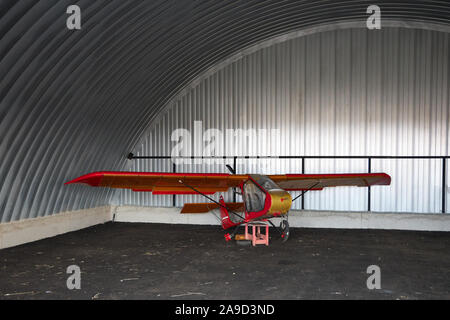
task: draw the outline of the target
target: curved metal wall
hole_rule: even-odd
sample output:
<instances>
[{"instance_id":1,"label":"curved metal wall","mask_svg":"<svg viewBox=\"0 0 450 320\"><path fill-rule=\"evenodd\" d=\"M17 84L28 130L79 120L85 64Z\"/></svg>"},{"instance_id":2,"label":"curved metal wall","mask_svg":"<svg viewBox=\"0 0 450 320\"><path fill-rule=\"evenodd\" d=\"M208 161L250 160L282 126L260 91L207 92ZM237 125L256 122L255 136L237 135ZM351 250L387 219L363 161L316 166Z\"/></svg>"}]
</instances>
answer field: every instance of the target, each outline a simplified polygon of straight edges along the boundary
<instances>
[{"instance_id":1,"label":"curved metal wall","mask_svg":"<svg viewBox=\"0 0 450 320\"><path fill-rule=\"evenodd\" d=\"M178 142L171 141L172 132L179 128L186 128L195 136L194 121L202 121L203 131L213 128L220 129L224 135L227 129L278 129L281 135L274 137L269 130L259 137L252 137L245 141L230 141L225 137L226 150L219 151L218 156L301 156L438 156L449 155L450 141L450 33L406 28L387 27L375 32L360 28L345 29L315 33L260 49L233 62L212 74L200 77L194 86L175 99L150 129L145 140L137 151L138 155L171 155L172 149ZM393 178L391 187L372 187L371 206L373 211L440 213L442 208L442 160L372 160L372 172L388 172ZM305 209L366 211L368 198L366 188L336 188L308 194L305 199ZM239 173L302 173L301 159L239 159L237 168ZM305 173L367 172L367 160L361 159L318 160L306 159ZM119 203L127 205L172 206L172 197L122 191ZM225 163L233 165L233 159L207 160L204 164L176 166L176 172L226 172ZM131 171L172 171L171 160L140 160L133 160ZM205 201L197 196L177 196L177 206L193 201ZM243 148L232 151L229 147L239 145ZM294 208L300 208L300 202L295 202Z\"/></svg>"},{"instance_id":2,"label":"curved metal wall","mask_svg":"<svg viewBox=\"0 0 450 320\"><path fill-rule=\"evenodd\" d=\"M80 186L63 186L64 182L86 172L97 170L120 170L126 166L126 154L134 147L145 130L167 102L181 89L205 70L244 48L269 38L303 28L339 21L358 21L365 24L367 6L373 3L366 1L266 1L257 0L233 1L189 1L167 0L154 1L90 0L48 0L44 1L2 0L0 6L0 204L1 223L110 203L114 193L109 190L93 189ZM432 1L398 2L376 1L381 6L383 18L396 20L430 22L448 26L450 11L447 1ZM69 32L66 27L66 8L74 3L82 8L82 30Z\"/></svg>"}]
</instances>

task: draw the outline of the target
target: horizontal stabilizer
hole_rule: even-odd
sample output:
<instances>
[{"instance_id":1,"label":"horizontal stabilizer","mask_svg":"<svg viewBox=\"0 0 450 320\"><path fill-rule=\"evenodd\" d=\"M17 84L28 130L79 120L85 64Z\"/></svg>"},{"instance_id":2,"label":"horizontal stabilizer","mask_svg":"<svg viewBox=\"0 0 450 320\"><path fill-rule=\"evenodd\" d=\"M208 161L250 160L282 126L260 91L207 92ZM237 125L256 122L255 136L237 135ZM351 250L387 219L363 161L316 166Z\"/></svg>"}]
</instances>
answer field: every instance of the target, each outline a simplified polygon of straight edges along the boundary
<instances>
[{"instance_id":1,"label":"horizontal stabilizer","mask_svg":"<svg viewBox=\"0 0 450 320\"><path fill-rule=\"evenodd\" d=\"M182 214L206 213L212 210L220 208L219 204L213 203L185 203L181 211ZM245 210L244 209L244 203L240 202L238 203L225 203L225 205L229 210L237 212Z\"/></svg>"}]
</instances>

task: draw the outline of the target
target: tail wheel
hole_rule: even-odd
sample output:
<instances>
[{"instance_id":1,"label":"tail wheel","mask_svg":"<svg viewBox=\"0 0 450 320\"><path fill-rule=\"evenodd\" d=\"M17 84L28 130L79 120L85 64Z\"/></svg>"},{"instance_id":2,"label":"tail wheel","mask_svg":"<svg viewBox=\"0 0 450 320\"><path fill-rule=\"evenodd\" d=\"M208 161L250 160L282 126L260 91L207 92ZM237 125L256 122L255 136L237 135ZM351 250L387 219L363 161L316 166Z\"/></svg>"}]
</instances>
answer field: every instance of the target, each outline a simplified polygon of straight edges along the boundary
<instances>
[{"instance_id":1,"label":"tail wheel","mask_svg":"<svg viewBox=\"0 0 450 320\"><path fill-rule=\"evenodd\" d=\"M286 242L289 237L289 224L287 220L283 220L280 224L281 234L282 241L283 243Z\"/></svg>"}]
</instances>

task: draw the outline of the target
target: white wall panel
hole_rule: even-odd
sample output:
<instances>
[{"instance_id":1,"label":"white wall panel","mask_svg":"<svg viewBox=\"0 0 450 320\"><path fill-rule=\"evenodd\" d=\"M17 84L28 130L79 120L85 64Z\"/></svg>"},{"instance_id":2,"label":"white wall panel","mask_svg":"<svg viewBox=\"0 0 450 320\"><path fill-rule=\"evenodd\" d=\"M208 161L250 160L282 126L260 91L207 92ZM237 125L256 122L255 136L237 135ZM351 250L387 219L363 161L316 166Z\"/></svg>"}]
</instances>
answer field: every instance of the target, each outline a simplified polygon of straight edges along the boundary
<instances>
[{"instance_id":1,"label":"white wall panel","mask_svg":"<svg viewBox=\"0 0 450 320\"><path fill-rule=\"evenodd\" d=\"M201 77L187 90L168 104L164 114L150 127L146 141L138 146L134 153L145 155L170 155L174 142L170 141L171 132L177 128L185 128L193 132L194 120L202 121L204 129L215 128L224 131L228 129L279 129L279 137L268 132L257 139L246 141L225 141L225 156L239 155L231 147L243 146L245 155L256 156L308 155L313 156L436 156L449 155L449 81L450 69L449 34L444 32L391 27L386 27L379 31L353 28L312 34L262 48L235 61L211 74ZM383 171L392 176L392 187L372 187L371 208L375 211L440 213L442 200L442 160L372 160L372 172ZM337 188L308 194L305 198L305 208L313 210L343 210L358 211L367 210L367 188ZM301 173L301 160L271 159L248 160L238 159L238 173ZM320 160L306 159L306 173L367 172L367 160ZM120 203L126 205L172 205L171 197L159 198L148 194L136 196L125 192L120 195ZM170 162L155 164L149 160L133 160L131 170L173 171ZM199 172L227 172L224 164L212 164L178 166L176 171ZM177 206L187 201L203 201L195 195L177 198ZM222 160L232 165L232 159ZM299 208L299 201L293 208Z\"/></svg>"}]
</instances>

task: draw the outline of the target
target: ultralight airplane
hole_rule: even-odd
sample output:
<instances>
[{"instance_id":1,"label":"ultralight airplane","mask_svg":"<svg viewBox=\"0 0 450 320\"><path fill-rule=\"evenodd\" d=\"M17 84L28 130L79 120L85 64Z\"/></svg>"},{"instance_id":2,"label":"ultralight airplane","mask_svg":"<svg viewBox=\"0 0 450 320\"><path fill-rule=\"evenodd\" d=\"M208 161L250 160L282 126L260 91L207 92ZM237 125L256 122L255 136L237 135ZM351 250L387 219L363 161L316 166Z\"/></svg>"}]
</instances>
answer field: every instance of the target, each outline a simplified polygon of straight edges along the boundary
<instances>
[{"instance_id":1,"label":"ultralight airplane","mask_svg":"<svg viewBox=\"0 0 450 320\"><path fill-rule=\"evenodd\" d=\"M212 202L210 203L185 203L180 213L205 213L220 208L222 229L236 228L232 233L226 233L224 238L228 241L234 238L240 225L255 221L267 221L279 231L283 242L287 240L289 233L288 216L292 203L311 190L322 190L327 187L348 186L367 187L377 185L390 185L391 180L390 176L384 173L344 174L294 174L272 175L250 174L236 174L231 167L227 166L231 173L173 173L151 172L96 172L84 175L65 184L79 183L97 187L124 188L139 192L151 192L158 195L200 194ZM208 196L220 192L227 192L231 187L236 194L242 195L243 202L236 202L226 203L222 197L217 201ZM281 218L280 226L276 227L270 218ZM302 191L299 195L293 199L288 191Z\"/></svg>"}]
</instances>

